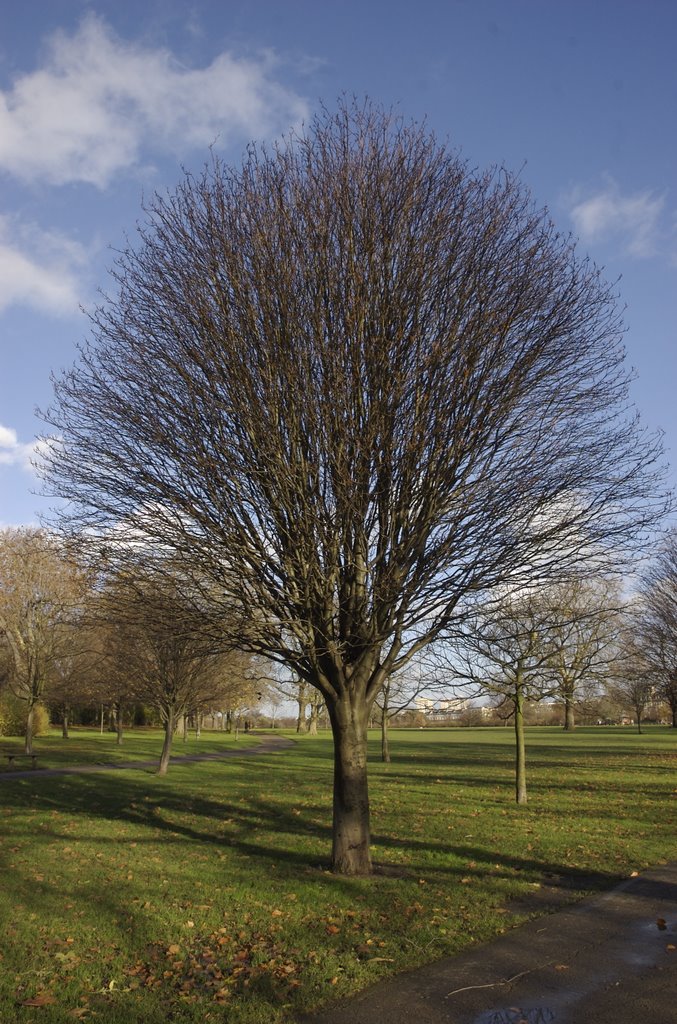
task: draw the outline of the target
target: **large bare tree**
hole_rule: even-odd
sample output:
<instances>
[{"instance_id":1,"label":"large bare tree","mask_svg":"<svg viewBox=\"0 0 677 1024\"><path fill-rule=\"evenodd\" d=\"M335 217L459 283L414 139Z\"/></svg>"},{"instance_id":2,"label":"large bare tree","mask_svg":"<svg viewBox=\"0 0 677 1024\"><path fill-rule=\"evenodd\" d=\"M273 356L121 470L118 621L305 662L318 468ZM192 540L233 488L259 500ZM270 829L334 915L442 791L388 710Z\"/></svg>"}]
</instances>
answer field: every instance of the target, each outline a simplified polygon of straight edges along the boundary
<instances>
[{"instance_id":1,"label":"large bare tree","mask_svg":"<svg viewBox=\"0 0 677 1024\"><path fill-rule=\"evenodd\" d=\"M230 610L237 605L248 627L241 638L249 650L283 663L321 692L329 711L335 746L332 868L345 874L370 872L366 731L370 708L386 679L449 626L462 602L502 583L549 576L566 564L622 554L663 511L655 470L661 445L642 431L627 404L628 382L615 295L596 270L533 204L526 187L504 170L475 171L426 131L367 104L343 103L269 151L252 148L239 169L212 160L199 176L187 175L174 191L151 199L137 240L117 259L112 294L92 316L93 332L75 367L55 381L56 402L44 416L55 432L45 472L81 528L140 534L181 557Z\"/></svg>"}]
</instances>

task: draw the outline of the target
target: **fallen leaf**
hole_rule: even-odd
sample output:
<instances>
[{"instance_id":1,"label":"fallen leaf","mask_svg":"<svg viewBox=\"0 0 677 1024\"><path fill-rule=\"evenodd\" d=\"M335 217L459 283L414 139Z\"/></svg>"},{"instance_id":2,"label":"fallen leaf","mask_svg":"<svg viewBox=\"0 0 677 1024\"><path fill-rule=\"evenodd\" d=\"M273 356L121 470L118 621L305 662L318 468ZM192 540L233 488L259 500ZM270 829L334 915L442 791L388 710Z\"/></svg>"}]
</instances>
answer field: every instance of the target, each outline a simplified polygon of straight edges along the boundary
<instances>
[{"instance_id":1,"label":"fallen leaf","mask_svg":"<svg viewBox=\"0 0 677 1024\"><path fill-rule=\"evenodd\" d=\"M52 1005L57 1002L56 997L49 993L40 993L34 997L24 1001L20 1004L23 1006L41 1007L42 1006Z\"/></svg>"},{"instance_id":2,"label":"fallen leaf","mask_svg":"<svg viewBox=\"0 0 677 1024\"><path fill-rule=\"evenodd\" d=\"M656 922L657 926L659 930L667 930L667 924L664 918L660 917L659 917Z\"/></svg>"}]
</instances>

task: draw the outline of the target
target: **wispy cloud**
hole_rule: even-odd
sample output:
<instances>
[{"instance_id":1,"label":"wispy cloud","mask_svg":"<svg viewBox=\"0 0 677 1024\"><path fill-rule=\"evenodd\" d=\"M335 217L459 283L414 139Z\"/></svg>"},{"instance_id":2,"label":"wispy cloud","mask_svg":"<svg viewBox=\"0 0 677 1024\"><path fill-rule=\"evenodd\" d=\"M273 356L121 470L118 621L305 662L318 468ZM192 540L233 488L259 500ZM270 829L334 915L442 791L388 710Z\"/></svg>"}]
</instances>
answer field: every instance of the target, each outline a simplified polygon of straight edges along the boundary
<instances>
[{"instance_id":1,"label":"wispy cloud","mask_svg":"<svg viewBox=\"0 0 677 1024\"><path fill-rule=\"evenodd\" d=\"M17 466L32 473L34 469L32 462L40 457L40 441L25 443L20 442L16 431L0 424L0 465Z\"/></svg>"},{"instance_id":2,"label":"wispy cloud","mask_svg":"<svg viewBox=\"0 0 677 1024\"><path fill-rule=\"evenodd\" d=\"M583 199L580 190L569 197L570 213L576 234L586 243L612 240L621 245L630 255L640 258L647 258L658 254L664 247L666 240L666 196L647 190L630 194L623 194L618 184L612 179L608 179L604 188Z\"/></svg>"},{"instance_id":3,"label":"wispy cloud","mask_svg":"<svg viewBox=\"0 0 677 1024\"><path fill-rule=\"evenodd\" d=\"M0 312L12 305L30 306L45 312L64 315L76 312L83 297L80 275L87 263L87 254L83 247L64 236L20 223L16 218L0 215Z\"/></svg>"},{"instance_id":4,"label":"wispy cloud","mask_svg":"<svg viewBox=\"0 0 677 1024\"><path fill-rule=\"evenodd\" d=\"M241 58L224 51L206 67L193 69L180 65L168 50L151 48L119 39L101 18L88 15L73 36L60 32L51 37L44 66L16 79L12 89L0 94L0 167L22 181L40 181L57 185L79 181L105 188L114 175L147 159L149 145L177 155L215 142L226 143L234 136L249 138L287 129L307 115L307 102L276 79L281 66L272 50Z\"/></svg>"}]
</instances>

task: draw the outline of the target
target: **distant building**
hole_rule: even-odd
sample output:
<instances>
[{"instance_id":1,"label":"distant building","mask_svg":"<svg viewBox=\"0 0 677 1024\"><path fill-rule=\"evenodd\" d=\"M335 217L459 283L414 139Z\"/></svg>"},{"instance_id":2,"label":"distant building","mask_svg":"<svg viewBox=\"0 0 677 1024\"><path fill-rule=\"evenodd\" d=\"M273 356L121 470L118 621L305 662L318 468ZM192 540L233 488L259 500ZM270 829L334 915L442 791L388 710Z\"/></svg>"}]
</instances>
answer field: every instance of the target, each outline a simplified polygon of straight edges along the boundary
<instances>
[{"instance_id":1,"label":"distant building","mask_svg":"<svg viewBox=\"0 0 677 1024\"><path fill-rule=\"evenodd\" d=\"M433 721L442 720L459 717L466 712L472 706L470 700L466 698L435 699L423 697L417 697L415 701L415 709L422 712L426 717Z\"/></svg>"}]
</instances>

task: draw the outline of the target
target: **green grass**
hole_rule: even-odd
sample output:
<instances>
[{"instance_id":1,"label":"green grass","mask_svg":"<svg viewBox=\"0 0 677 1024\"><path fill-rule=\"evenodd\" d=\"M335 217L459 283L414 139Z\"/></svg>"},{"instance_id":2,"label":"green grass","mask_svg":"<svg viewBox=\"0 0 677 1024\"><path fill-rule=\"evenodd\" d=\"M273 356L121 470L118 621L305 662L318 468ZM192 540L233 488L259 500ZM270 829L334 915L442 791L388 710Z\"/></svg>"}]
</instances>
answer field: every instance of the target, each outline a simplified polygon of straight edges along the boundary
<instances>
[{"instance_id":1,"label":"green grass","mask_svg":"<svg viewBox=\"0 0 677 1024\"><path fill-rule=\"evenodd\" d=\"M165 778L137 771L0 780L0 909L4 939L0 947L0 1019L25 1024L87 1020L125 1024L221 1022L248 1024L291 1021L300 1013L390 974L481 943L549 906L551 898L571 899L675 855L677 736L668 728L654 728L639 736L627 729L581 729L570 735L552 728L528 730L530 804L520 809L513 803L511 731L499 728L393 733L391 765L378 762L378 737L373 737L371 776L373 855L377 870L373 879L342 879L327 872L331 813L331 746L328 737L303 737L295 749L272 755L174 765Z\"/></svg>"},{"instance_id":2,"label":"green grass","mask_svg":"<svg viewBox=\"0 0 677 1024\"><path fill-rule=\"evenodd\" d=\"M33 746L38 758L38 768L55 768L73 765L98 764L120 764L126 761L159 760L164 735L157 729L139 728L125 730L121 744L117 744L117 733L77 727L71 729L69 739L64 741L59 731L51 730L49 735L35 737ZM175 737L172 748L172 756L178 757L200 753L212 753L251 745L258 741L247 733L240 733L237 740L233 734L203 731L199 740L190 732L185 742L180 734ZM7 738L2 737L0 744L0 774L12 770L30 768L30 764L18 761L10 768L4 754L13 752L20 754L23 750L23 740L17 737Z\"/></svg>"}]
</instances>

